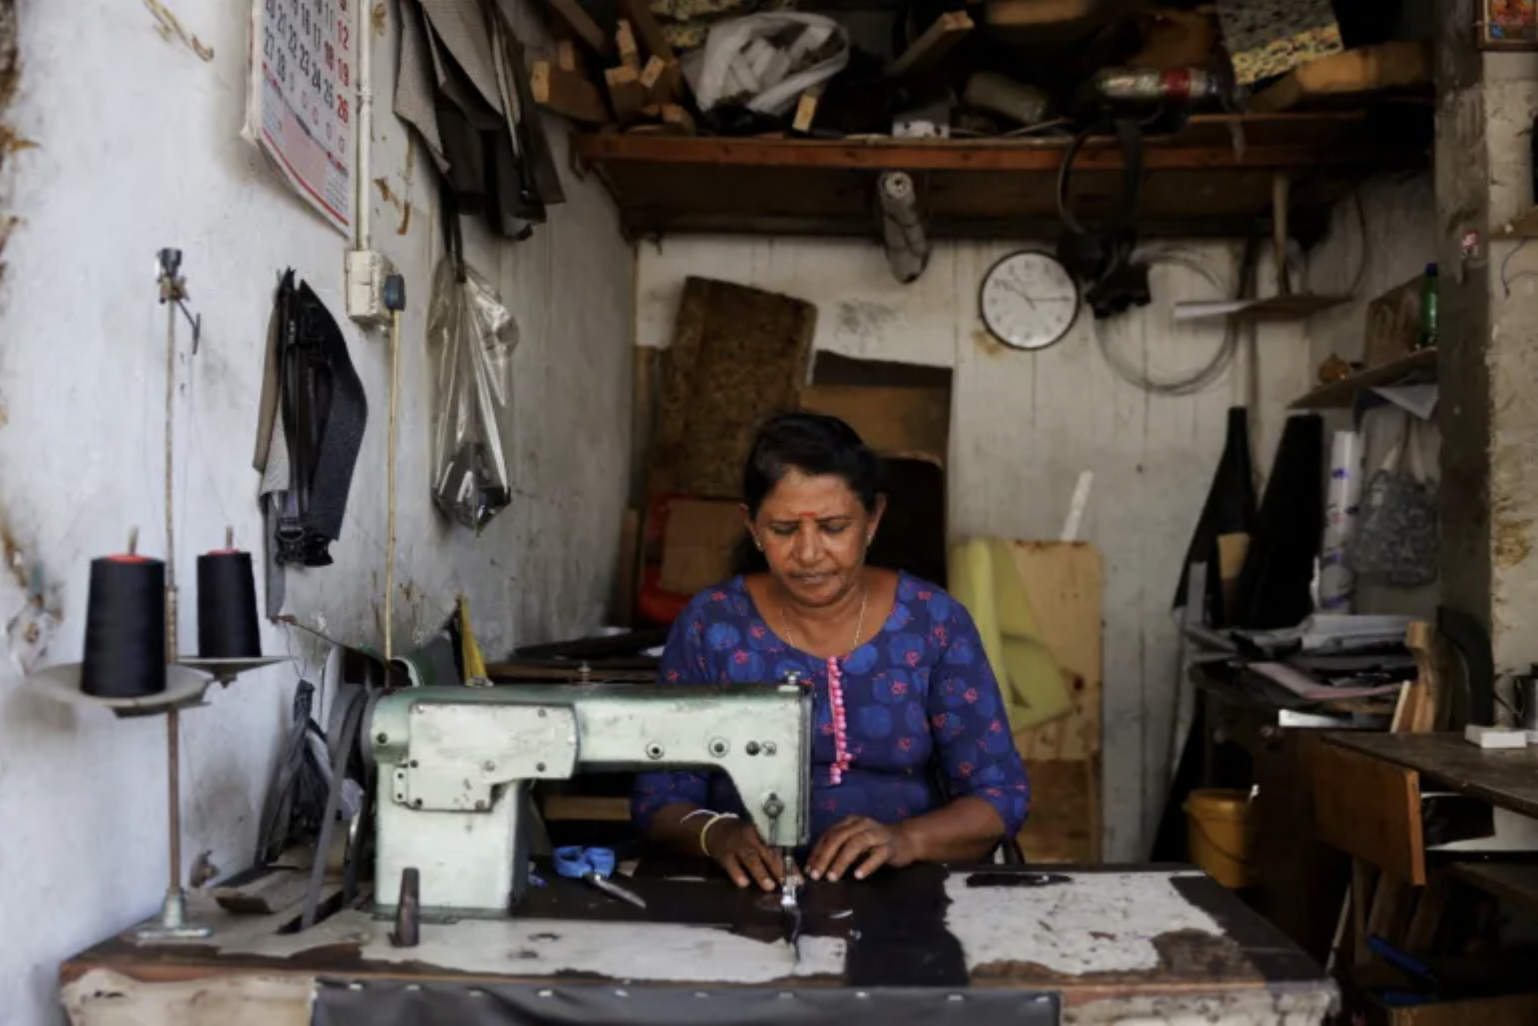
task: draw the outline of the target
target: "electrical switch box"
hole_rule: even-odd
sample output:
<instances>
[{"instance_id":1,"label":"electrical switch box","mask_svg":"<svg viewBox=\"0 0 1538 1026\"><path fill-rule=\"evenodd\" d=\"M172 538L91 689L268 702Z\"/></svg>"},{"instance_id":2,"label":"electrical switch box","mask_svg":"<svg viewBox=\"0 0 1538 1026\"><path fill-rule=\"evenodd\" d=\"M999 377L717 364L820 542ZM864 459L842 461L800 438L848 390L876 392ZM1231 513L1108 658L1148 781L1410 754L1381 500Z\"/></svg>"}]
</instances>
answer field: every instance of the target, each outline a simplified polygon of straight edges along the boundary
<instances>
[{"instance_id":1,"label":"electrical switch box","mask_svg":"<svg viewBox=\"0 0 1538 1026\"><path fill-rule=\"evenodd\" d=\"M392 264L380 252L368 250L353 250L346 253L345 280L347 315L353 320L366 327L375 327L387 324L390 316L385 299L385 280L396 271Z\"/></svg>"}]
</instances>

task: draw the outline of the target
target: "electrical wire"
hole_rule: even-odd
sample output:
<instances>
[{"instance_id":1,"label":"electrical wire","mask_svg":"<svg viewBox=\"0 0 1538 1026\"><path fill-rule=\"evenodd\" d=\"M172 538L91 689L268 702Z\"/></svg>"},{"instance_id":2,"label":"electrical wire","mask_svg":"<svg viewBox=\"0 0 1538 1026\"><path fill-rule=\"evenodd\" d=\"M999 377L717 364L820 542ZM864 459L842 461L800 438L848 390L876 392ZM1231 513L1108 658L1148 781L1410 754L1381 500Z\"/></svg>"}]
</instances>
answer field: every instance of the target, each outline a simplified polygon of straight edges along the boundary
<instances>
[{"instance_id":1,"label":"electrical wire","mask_svg":"<svg viewBox=\"0 0 1538 1026\"><path fill-rule=\"evenodd\" d=\"M1209 359L1194 371L1175 377L1154 377L1117 351L1102 321L1095 322L1096 340L1102 356L1111 370L1124 380L1148 393L1167 396L1188 396L1204 390L1225 376L1239 348L1240 336L1239 322L1228 317L1222 339ZM1228 286L1210 264L1183 247L1165 247L1138 252L1133 259L1149 266L1176 266L1191 271L1210 283L1221 299L1231 298ZM1253 240L1246 244L1244 255L1240 262L1237 298L1245 298L1253 291L1258 249Z\"/></svg>"}]
</instances>

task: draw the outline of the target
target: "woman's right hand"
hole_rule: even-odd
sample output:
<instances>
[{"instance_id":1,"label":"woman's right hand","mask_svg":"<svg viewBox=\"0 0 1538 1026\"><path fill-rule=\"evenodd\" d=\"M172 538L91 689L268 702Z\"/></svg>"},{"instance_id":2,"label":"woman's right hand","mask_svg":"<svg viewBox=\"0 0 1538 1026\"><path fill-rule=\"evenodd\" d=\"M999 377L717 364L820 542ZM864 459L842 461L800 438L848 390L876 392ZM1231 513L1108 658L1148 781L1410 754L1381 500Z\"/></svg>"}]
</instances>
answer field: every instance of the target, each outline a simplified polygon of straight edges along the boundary
<instances>
[{"instance_id":1,"label":"woman's right hand","mask_svg":"<svg viewBox=\"0 0 1538 1026\"><path fill-rule=\"evenodd\" d=\"M703 843L705 849L739 887L746 888L753 882L766 891L772 891L783 882L785 867L782 857L768 846L750 821L733 819L721 819L709 827Z\"/></svg>"}]
</instances>

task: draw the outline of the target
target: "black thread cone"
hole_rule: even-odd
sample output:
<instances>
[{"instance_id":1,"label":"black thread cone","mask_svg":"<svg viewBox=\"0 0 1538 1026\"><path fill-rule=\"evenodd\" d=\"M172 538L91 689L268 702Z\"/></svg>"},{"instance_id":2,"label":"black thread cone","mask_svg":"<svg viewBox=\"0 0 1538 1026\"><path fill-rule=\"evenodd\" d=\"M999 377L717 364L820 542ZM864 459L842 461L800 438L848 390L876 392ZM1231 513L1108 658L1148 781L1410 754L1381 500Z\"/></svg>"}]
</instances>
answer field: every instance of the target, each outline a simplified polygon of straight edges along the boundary
<instances>
[{"instance_id":1,"label":"black thread cone","mask_svg":"<svg viewBox=\"0 0 1538 1026\"><path fill-rule=\"evenodd\" d=\"M105 698L142 698L166 691L165 567L161 561L130 556L93 559L91 564L81 689L87 695Z\"/></svg>"},{"instance_id":2,"label":"black thread cone","mask_svg":"<svg viewBox=\"0 0 1538 1026\"><path fill-rule=\"evenodd\" d=\"M205 659L260 658L261 650L252 559L249 553L228 550L199 556L197 563L198 591L198 655Z\"/></svg>"}]
</instances>

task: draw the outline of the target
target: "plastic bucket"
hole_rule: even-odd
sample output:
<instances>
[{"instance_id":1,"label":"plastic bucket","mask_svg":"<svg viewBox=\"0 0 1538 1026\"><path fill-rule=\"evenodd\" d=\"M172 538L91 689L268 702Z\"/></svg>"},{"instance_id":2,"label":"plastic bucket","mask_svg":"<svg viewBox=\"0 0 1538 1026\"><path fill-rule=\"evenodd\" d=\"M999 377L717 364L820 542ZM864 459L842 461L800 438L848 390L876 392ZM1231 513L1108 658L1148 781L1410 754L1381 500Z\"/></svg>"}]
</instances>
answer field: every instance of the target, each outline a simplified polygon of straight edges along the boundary
<instances>
[{"instance_id":1,"label":"plastic bucket","mask_svg":"<svg viewBox=\"0 0 1538 1026\"><path fill-rule=\"evenodd\" d=\"M1199 789L1191 792L1183 807L1188 821L1188 846L1191 859L1221 884L1230 888L1244 887L1252 883L1252 870L1249 863L1249 794L1243 790Z\"/></svg>"}]
</instances>

